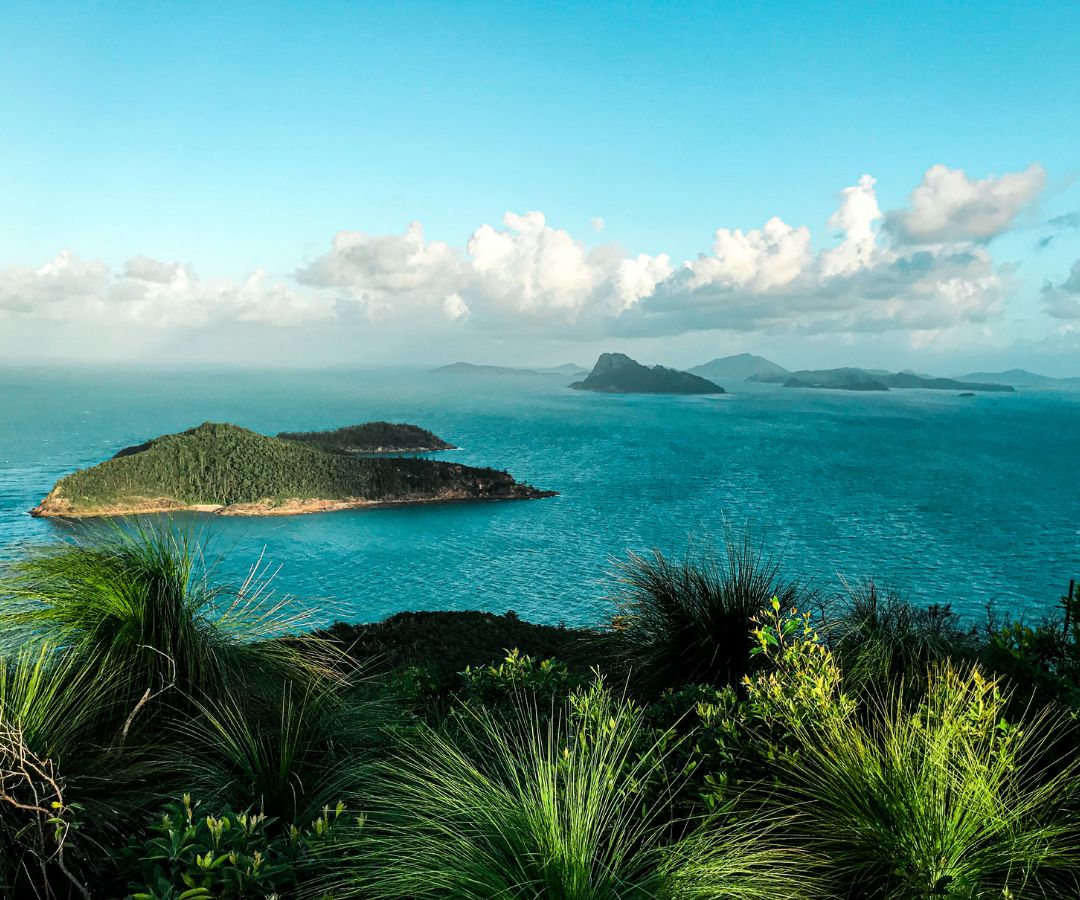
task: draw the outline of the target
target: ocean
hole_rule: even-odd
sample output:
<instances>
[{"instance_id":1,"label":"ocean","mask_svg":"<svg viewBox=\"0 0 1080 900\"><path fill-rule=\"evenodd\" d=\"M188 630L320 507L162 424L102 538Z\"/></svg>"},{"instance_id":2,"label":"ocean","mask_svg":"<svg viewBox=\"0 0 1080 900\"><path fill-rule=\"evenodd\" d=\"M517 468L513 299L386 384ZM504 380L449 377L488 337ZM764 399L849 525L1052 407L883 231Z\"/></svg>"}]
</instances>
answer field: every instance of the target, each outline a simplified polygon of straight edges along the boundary
<instances>
[{"instance_id":1,"label":"ocean","mask_svg":"<svg viewBox=\"0 0 1080 900\"><path fill-rule=\"evenodd\" d=\"M277 518L227 518L194 514L175 516L178 526L197 531L220 578L239 579L261 558L276 572L273 588L313 608L319 621L375 621L401 610L476 609L515 613L531 621L593 626L611 616L612 566L630 550L682 554L722 546L726 534L749 534L780 562L782 570L832 592L842 583L873 577L917 604L945 603L977 622L989 603L1000 612L1042 618L1080 573L1080 394L1023 391L963 398L951 391L894 391L879 394L805 390L735 383L723 397L615 396L571 391L568 378L549 376L449 376L417 371L188 371L104 369L47 370L0 368L0 556L15 556L28 544L58 539L71 526L26 514L64 473L102 461L123 447L207 421L230 422L262 432L321 429L379 419L421 424L462 449L432 456L499 468L560 496L542 500L390 508Z\"/></svg>"}]
</instances>

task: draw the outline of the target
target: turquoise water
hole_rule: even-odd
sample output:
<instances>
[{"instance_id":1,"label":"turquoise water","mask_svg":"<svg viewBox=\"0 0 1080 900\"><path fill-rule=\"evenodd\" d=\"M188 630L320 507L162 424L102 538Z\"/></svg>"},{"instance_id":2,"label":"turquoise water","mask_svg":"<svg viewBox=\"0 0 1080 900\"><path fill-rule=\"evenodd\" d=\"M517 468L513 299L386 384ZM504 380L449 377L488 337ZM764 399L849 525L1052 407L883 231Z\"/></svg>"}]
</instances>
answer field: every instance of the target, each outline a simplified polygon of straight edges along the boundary
<instances>
[{"instance_id":1,"label":"turquoise water","mask_svg":"<svg viewBox=\"0 0 1080 900\"><path fill-rule=\"evenodd\" d=\"M749 529L783 559L784 569L833 589L839 577L887 579L915 602L946 602L976 617L987 605L1035 615L1049 609L1080 570L1080 394L1033 393L960 398L953 392L896 391L885 394L799 391L764 385L726 385L732 393L722 398L607 396L570 391L559 378L476 379L411 372L210 372L39 371L0 369L0 554L13 554L24 542L50 539L67 526L26 515L63 473L98 462L122 447L208 420L231 422L265 432L324 428L376 419L415 422L464 448L441 456L472 464L497 466L561 496L540 501L401 508L260 519L182 516L203 533L229 573L240 575L263 553L278 567L277 589L315 602L323 619L374 620L403 609L513 609L525 618L544 622L595 623L607 616L611 558L655 546L674 553L722 539L725 525Z\"/></svg>"}]
</instances>

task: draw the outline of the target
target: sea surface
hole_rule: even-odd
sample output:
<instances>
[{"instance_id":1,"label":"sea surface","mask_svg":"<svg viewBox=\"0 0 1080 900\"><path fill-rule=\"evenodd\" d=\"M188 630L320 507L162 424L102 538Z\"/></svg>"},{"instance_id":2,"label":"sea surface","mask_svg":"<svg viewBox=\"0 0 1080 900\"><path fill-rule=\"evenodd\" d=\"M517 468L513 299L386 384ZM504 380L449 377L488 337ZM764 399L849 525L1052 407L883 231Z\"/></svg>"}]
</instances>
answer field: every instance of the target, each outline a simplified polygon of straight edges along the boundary
<instances>
[{"instance_id":1,"label":"sea surface","mask_svg":"<svg viewBox=\"0 0 1080 900\"><path fill-rule=\"evenodd\" d=\"M448 376L415 371L141 371L117 369L41 370L0 368L0 556L14 556L28 543L55 540L70 526L26 515L64 473L102 461L123 447L207 421L230 422L263 432L328 428L377 419L411 422L430 429L462 449L434 456L499 468L560 496L545 500L421 506L274 518L175 517L180 526L198 531L223 578L241 578L261 556L275 570L274 589L313 606L319 620L375 621L399 610L484 609L548 623L596 624L611 615L612 561L656 547L675 555L722 545L726 533L749 533L780 559L784 571L836 591L842 578L887 581L916 604L945 603L978 621L988 604L1035 619L1048 613L1080 570L1080 393L1023 392L962 398L952 391L896 391L880 394L785 389L768 385L730 384L725 397L607 396L568 390L569 378Z\"/></svg>"}]
</instances>

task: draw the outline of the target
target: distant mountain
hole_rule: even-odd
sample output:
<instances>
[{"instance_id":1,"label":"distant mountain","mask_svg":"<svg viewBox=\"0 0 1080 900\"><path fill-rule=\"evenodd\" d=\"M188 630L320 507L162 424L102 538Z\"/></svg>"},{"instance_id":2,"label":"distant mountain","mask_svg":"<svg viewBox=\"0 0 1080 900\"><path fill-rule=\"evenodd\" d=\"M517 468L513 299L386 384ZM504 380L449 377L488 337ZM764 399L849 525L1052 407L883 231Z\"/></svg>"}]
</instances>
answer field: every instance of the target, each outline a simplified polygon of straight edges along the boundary
<instances>
[{"instance_id":1,"label":"distant mountain","mask_svg":"<svg viewBox=\"0 0 1080 900\"><path fill-rule=\"evenodd\" d=\"M751 376L750 381L782 384L787 387L818 388L863 391L880 391L892 389L925 389L990 392L1014 392L1014 388L1008 384L971 382L925 376L909 372L890 373L879 370L869 371L857 368L840 368L825 370L807 370L777 375Z\"/></svg>"},{"instance_id":2,"label":"distant mountain","mask_svg":"<svg viewBox=\"0 0 1080 900\"><path fill-rule=\"evenodd\" d=\"M724 379L730 381L745 381L755 376L774 376L787 375L789 371L763 357L745 353L715 359L687 371L708 379Z\"/></svg>"},{"instance_id":3,"label":"distant mountain","mask_svg":"<svg viewBox=\"0 0 1080 900\"><path fill-rule=\"evenodd\" d=\"M505 376L511 375L550 376L575 376L587 373L588 369L569 363L554 367L541 369L508 367L475 364L464 362L457 362L430 370L436 374Z\"/></svg>"},{"instance_id":4,"label":"distant mountain","mask_svg":"<svg viewBox=\"0 0 1080 900\"><path fill-rule=\"evenodd\" d=\"M606 353L601 355L591 373L583 380L570 385L572 389L611 393L712 394L722 394L726 391L718 385L697 375L659 366L647 367L620 353Z\"/></svg>"},{"instance_id":5,"label":"distant mountain","mask_svg":"<svg viewBox=\"0 0 1080 900\"><path fill-rule=\"evenodd\" d=\"M1056 378L1042 375L1018 368L1000 372L980 372L972 373L962 376L962 380L972 382L992 382L1019 387L1080 390L1080 377Z\"/></svg>"}]
</instances>

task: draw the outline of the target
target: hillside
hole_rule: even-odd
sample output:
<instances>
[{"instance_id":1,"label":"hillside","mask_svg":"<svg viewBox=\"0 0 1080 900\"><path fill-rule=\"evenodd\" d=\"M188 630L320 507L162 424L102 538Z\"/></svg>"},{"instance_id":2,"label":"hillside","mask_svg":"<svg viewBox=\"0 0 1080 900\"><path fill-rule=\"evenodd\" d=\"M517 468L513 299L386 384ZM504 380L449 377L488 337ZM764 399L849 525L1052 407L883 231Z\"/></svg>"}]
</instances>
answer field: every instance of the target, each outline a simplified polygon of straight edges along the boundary
<instances>
[{"instance_id":1,"label":"hillside","mask_svg":"<svg viewBox=\"0 0 1080 900\"><path fill-rule=\"evenodd\" d=\"M299 442L268 437L233 425L206 423L188 431L166 435L121 452L104 463L63 477L33 514L39 516L77 517L122 515L187 509L231 515L275 515L390 504L489 499L526 499L552 495L515 481L507 472L424 459L359 457Z\"/></svg>"},{"instance_id":2,"label":"hillside","mask_svg":"<svg viewBox=\"0 0 1080 900\"><path fill-rule=\"evenodd\" d=\"M688 370L689 372L711 380L745 381L755 376L773 376L788 375L788 370L763 357L746 353L742 353L716 359Z\"/></svg>"},{"instance_id":3,"label":"hillside","mask_svg":"<svg viewBox=\"0 0 1080 900\"><path fill-rule=\"evenodd\" d=\"M620 353L605 353L600 356L592 372L583 380L570 385L572 389L610 393L714 394L723 394L726 390L713 382L696 375L659 366L647 367Z\"/></svg>"},{"instance_id":4,"label":"hillside","mask_svg":"<svg viewBox=\"0 0 1080 900\"><path fill-rule=\"evenodd\" d=\"M434 374L448 375L529 376L574 376L587 373L589 371L573 363L568 363L548 368L523 368L476 364L465 362L457 362L430 370Z\"/></svg>"},{"instance_id":5,"label":"hillside","mask_svg":"<svg viewBox=\"0 0 1080 900\"><path fill-rule=\"evenodd\" d=\"M986 392L1011 392L1015 390L1011 385L971 382L919 375L911 372L891 373L879 370L869 371L857 368L846 367L837 369L817 370L804 370L778 375L762 375L750 377L749 381L782 384L786 387L807 388L818 388L863 391L882 391L892 389L920 389Z\"/></svg>"},{"instance_id":6,"label":"hillside","mask_svg":"<svg viewBox=\"0 0 1080 900\"><path fill-rule=\"evenodd\" d=\"M1007 371L997 372L976 372L962 376L962 381L982 383L988 382L1009 385L1017 387L1075 390L1080 390L1080 377L1059 378L1037 374L1023 369L1012 369Z\"/></svg>"},{"instance_id":7,"label":"hillside","mask_svg":"<svg viewBox=\"0 0 1080 900\"><path fill-rule=\"evenodd\" d=\"M344 427L332 430L307 432L283 432L277 435L280 439L313 444L328 449L352 453L422 452L457 449L428 430L413 425L402 423L397 424L379 421Z\"/></svg>"}]
</instances>

